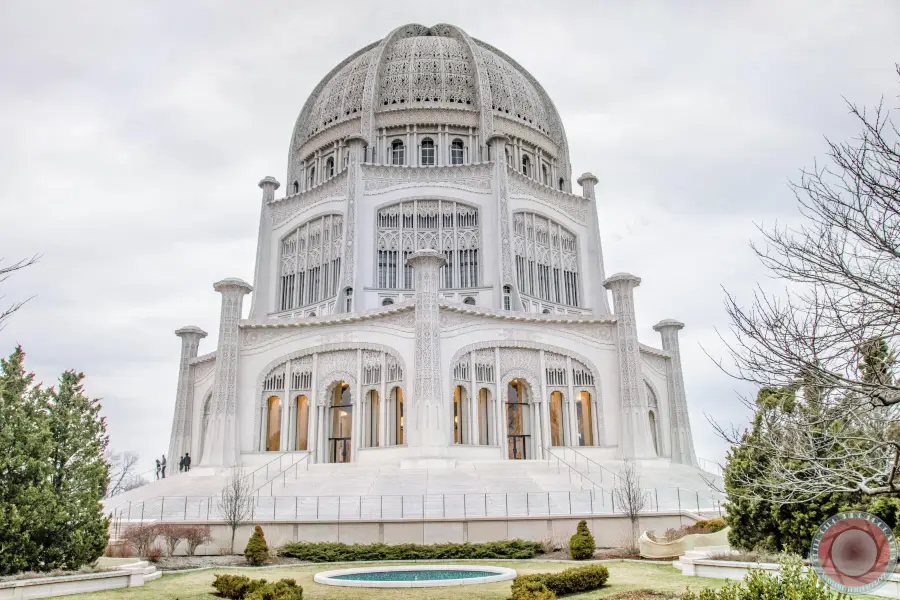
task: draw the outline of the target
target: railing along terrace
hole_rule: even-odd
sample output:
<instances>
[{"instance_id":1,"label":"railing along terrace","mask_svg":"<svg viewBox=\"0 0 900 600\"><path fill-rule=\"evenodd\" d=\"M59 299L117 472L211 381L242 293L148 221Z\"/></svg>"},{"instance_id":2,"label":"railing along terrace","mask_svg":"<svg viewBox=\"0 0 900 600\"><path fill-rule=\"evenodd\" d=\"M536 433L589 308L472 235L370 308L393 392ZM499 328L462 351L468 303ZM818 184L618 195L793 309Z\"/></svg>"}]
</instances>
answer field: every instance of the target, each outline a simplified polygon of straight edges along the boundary
<instances>
[{"instance_id":1,"label":"railing along terrace","mask_svg":"<svg viewBox=\"0 0 900 600\"><path fill-rule=\"evenodd\" d=\"M540 516L581 516L622 514L624 508L616 501L615 489L595 488L580 491L499 493L335 496L252 496L248 500L251 504L251 521L339 521L501 518ZM183 521L212 523L225 521L219 513L219 496L165 496L138 502L129 502L113 511L114 528L141 523ZM699 513L722 512L722 495L709 491L703 492L678 488L644 488L645 514L688 511Z\"/></svg>"}]
</instances>

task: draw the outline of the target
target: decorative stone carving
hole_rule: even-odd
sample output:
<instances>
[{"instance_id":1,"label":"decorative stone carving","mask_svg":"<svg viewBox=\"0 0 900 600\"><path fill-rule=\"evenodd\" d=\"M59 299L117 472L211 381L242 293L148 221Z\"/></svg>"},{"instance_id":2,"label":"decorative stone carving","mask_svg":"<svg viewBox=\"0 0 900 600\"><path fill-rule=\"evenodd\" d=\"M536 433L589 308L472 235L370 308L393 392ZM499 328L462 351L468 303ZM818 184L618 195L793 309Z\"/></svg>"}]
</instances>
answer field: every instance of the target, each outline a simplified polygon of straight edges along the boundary
<instances>
[{"instance_id":1,"label":"decorative stone carving","mask_svg":"<svg viewBox=\"0 0 900 600\"><path fill-rule=\"evenodd\" d=\"M424 184L439 187L459 188L478 192L489 191L491 187L490 172L490 164L470 164L425 168L410 168L395 166L384 166L366 165L362 167L363 173L364 188L367 194L372 195L385 192L394 188L404 186L420 186Z\"/></svg>"},{"instance_id":2,"label":"decorative stone carving","mask_svg":"<svg viewBox=\"0 0 900 600\"><path fill-rule=\"evenodd\" d=\"M580 225L587 226L589 211L593 209L592 203L580 197L542 184L538 181L526 177L514 169L508 167L509 187L511 195L528 197L542 204L555 211L561 212Z\"/></svg>"},{"instance_id":3,"label":"decorative stone carving","mask_svg":"<svg viewBox=\"0 0 900 600\"><path fill-rule=\"evenodd\" d=\"M347 193L348 170L344 169L323 183L308 190L278 199L273 200L269 205L272 227L279 227L294 217L320 204L345 198Z\"/></svg>"}]
</instances>

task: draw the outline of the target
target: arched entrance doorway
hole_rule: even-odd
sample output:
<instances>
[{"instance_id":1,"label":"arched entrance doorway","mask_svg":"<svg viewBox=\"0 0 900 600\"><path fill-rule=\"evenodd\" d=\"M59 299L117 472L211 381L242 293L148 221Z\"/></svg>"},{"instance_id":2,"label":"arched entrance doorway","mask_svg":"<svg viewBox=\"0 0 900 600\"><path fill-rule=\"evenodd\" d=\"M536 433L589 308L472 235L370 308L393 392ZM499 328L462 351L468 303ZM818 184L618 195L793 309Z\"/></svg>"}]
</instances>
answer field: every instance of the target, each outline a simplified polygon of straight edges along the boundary
<instances>
[{"instance_id":1,"label":"arched entrance doorway","mask_svg":"<svg viewBox=\"0 0 900 600\"><path fill-rule=\"evenodd\" d=\"M352 398L349 385L343 381L335 384L332 389L331 410L329 443L329 461L335 463L346 463L351 461L353 412Z\"/></svg>"},{"instance_id":2,"label":"arched entrance doorway","mask_svg":"<svg viewBox=\"0 0 900 600\"><path fill-rule=\"evenodd\" d=\"M507 418L508 459L527 459L529 455L528 447L530 443L530 413L531 407L526 383L519 379L513 379L508 383L506 400Z\"/></svg>"}]
</instances>

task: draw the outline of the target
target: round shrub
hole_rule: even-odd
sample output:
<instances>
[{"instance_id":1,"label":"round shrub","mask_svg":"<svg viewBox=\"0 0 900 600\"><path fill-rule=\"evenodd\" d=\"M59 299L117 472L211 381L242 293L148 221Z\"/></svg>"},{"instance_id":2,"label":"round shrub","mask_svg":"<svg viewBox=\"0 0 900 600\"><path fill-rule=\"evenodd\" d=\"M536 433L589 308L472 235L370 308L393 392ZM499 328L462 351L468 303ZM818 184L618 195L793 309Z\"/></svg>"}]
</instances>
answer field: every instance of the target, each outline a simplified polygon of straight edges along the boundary
<instances>
[{"instance_id":1,"label":"round shrub","mask_svg":"<svg viewBox=\"0 0 900 600\"><path fill-rule=\"evenodd\" d=\"M254 532L248 542L244 552L245 560L252 565L262 565L269 559L269 550L261 526L256 525Z\"/></svg>"},{"instance_id":2,"label":"round shrub","mask_svg":"<svg viewBox=\"0 0 900 600\"><path fill-rule=\"evenodd\" d=\"M264 584L245 596L245 600L302 600L303 596L303 592L302 587L298 586L294 579L282 579L277 582Z\"/></svg>"}]
</instances>

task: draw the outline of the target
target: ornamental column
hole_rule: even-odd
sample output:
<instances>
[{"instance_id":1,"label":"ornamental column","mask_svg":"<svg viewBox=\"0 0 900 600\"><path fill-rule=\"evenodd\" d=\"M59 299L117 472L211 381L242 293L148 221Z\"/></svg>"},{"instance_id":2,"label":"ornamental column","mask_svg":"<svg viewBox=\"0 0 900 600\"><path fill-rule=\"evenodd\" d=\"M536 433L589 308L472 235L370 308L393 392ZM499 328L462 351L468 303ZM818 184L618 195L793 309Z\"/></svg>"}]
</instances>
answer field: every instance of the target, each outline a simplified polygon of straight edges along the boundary
<instances>
[{"instance_id":1,"label":"ornamental column","mask_svg":"<svg viewBox=\"0 0 900 600\"><path fill-rule=\"evenodd\" d=\"M670 358L666 363L666 369L671 427L672 461L697 467L697 463L687 408L678 333L685 325L677 320L665 319L653 326L654 330L660 333L662 344L662 348L670 354Z\"/></svg>"},{"instance_id":2,"label":"ornamental column","mask_svg":"<svg viewBox=\"0 0 900 600\"><path fill-rule=\"evenodd\" d=\"M446 424L447 420L442 400L440 345L440 326L438 296L440 268L447 262L438 250L427 249L414 252L406 263L414 269L415 282L415 377L413 402L415 430L410 431L409 445L413 446L446 448L450 443Z\"/></svg>"},{"instance_id":3,"label":"ornamental column","mask_svg":"<svg viewBox=\"0 0 900 600\"><path fill-rule=\"evenodd\" d=\"M595 185L598 181L597 177L587 171L578 178L577 183L582 186L584 198L589 204L588 212L590 220L590 227L588 232L587 249L583 265L599 265L599 278L590 277L588 293L591 301L585 305L594 306L596 312L602 314L609 314L609 309L607 295L603 288L605 273L599 224L598 208L595 196ZM584 269L584 273L590 273L590 269Z\"/></svg>"},{"instance_id":4,"label":"ornamental column","mask_svg":"<svg viewBox=\"0 0 900 600\"><path fill-rule=\"evenodd\" d=\"M208 431L202 458L203 465L231 467L238 463L239 453L237 434L237 384L240 346L239 327L242 314L243 297L253 289L248 283L236 278L228 278L215 283L213 288L222 295L219 333L215 367L215 377L212 408L209 420Z\"/></svg>"},{"instance_id":5,"label":"ornamental column","mask_svg":"<svg viewBox=\"0 0 900 600\"><path fill-rule=\"evenodd\" d=\"M264 320L268 312L275 308L271 300L271 292L270 277L276 266L271 259L272 247L271 235L272 231L269 203L274 200L274 193L280 186L279 182L271 176L267 176L260 181L258 185L263 190L260 217L253 287L256 291L252 298L249 318L255 320Z\"/></svg>"},{"instance_id":6,"label":"ornamental column","mask_svg":"<svg viewBox=\"0 0 900 600\"><path fill-rule=\"evenodd\" d=\"M171 461L191 451L193 406L193 368L189 361L198 356L199 341L207 336L206 332L196 326L186 326L174 332L182 340L175 408L169 446L167 457Z\"/></svg>"},{"instance_id":7,"label":"ornamental column","mask_svg":"<svg viewBox=\"0 0 900 600\"><path fill-rule=\"evenodd\" d=\"M358 245L355 233L355 229L358 216L357 206L358 202L358 195L362 195L362 171L360 165L365 161L366 141L362 136L354 135L347 138L348 157L347 192L347 203L345 212L343 237L344 243L341 264L341 289L338 296L338 306L346 306L347 289L361 291L362 286L356 284L357 272L355 267L359 258L357 249ZM359 300L363 294L357 293L351 295L351 304L349 312L358 312Z\"/></svg>"},{"instance_id":8,"label":"ornamental column","mask_svg":"<svg viewBox=\"0 0 900 600\"><path fill-rule=\"evenodd\" d=\"M619 445L623 458L635 458L656 457L649 431L649 420L641 368L640 352L637 333L633 293L634 288L640 284L640 278L627 273L617 273L607 278L603 285L612 292L616 322L616 343L619 368L620 408L619 420Z\"/></svg>"},{"instance_id":9,"label":"ornamental column","mask_svg":"<svg viewBox=\"0 0 900 600\"><path fill-rule=\"evenodd\" d=\"M495 198L493 205L497 207L496 229L499 242L497 247L500 277L498 281L484 282L494 287L494 305L498 310L503 308L503 287L507 285L513 290L511 297L511 309L516 310L521 310L521 303L513 272L511 219L508 202L509 190L506 160L506 147L509 141L505 135L499 134L494 134L489 136L487 141L490 146L490 153L493 164L493 183Z\"/></svg>"}]
</instances>

